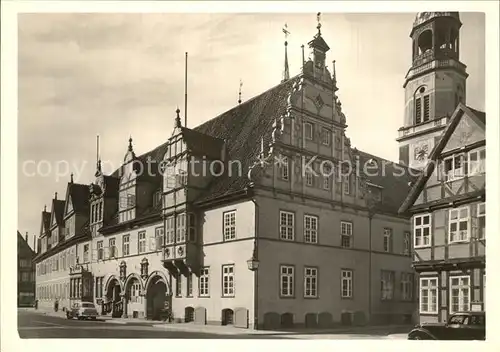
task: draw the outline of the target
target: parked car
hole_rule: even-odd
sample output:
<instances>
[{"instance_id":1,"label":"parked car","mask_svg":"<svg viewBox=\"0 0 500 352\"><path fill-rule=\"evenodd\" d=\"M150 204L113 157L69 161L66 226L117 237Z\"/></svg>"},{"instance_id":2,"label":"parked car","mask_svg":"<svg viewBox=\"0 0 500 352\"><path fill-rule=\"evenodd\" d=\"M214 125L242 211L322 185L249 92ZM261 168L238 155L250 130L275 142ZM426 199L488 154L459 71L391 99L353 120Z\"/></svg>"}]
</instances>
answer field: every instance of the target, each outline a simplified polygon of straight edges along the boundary
<instances>
[{"instance_id":1,"label":"parked car","mask_svg":"<svg viewBox=\"0 0 500 352\"><path fill-rule=\"evenodd\" d=\"M485 340L485 311L479 312L462 312L451 315L446 323L423 323L416 326L408 335L408 340Z\"/></svg>"},{"instance_id":2,"label":"parked car","mask_svg":"<svg viewBox=\"0 0 500 352\"><path fill-rule=\"evenodd\" d=\"M98 315L95 305L91 302L74 302L71 308L66 310L66 315L67 319L72 319L76 317L78 320L89 319L96 320Z\"/></svg>"}]
</instances>

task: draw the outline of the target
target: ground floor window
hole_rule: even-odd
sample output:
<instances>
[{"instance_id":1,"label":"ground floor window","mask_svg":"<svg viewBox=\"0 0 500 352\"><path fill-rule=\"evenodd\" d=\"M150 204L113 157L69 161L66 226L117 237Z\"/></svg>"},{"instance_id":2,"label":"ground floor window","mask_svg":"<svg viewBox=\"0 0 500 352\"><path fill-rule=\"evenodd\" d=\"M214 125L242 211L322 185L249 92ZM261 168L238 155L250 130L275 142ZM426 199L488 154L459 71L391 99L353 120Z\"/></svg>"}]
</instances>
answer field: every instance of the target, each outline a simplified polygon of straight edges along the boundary
<instances>
[{"instance_id":1,"label":"ground floor window","mask_svg":"<svg viewBox=\"0 0 500 352\"><path fill-rule=\"evenodd\" d=\"M411 273L401 273L401 299L407 301L408 301L412 300L413 296L413 274Z\"/></svg>"},{"instance_id":2,"label":"ground floor window","mask_svg":"<svg viewBox=\"0 0 500 352\"><path fill-rule=\"evenodd\" d=\"M451 276L450 279L450 313L463 312L470 310L470 276Z\"/></svg>"},{"instance_id":3,"label":"ground floor window","mask_svg":"<svg viewBox=\"0 0 500 352\"><path fill-rule=\"evenodd\" d=\"M130 299L132 303L139 303L140 301L140 283L136 280L131 286L131 288Z\"/></svg>"},{"instance_id":4,"label":"ground floor window","mask_svg":"<svg viewBox=\"0 0 500 352\"><path fill-rule=\"evenodd\" d=\"M420 278L420 313L426 313L437 314L438 311L437 307L438 297L438 278Z\"/></svg>"}]
</instances>

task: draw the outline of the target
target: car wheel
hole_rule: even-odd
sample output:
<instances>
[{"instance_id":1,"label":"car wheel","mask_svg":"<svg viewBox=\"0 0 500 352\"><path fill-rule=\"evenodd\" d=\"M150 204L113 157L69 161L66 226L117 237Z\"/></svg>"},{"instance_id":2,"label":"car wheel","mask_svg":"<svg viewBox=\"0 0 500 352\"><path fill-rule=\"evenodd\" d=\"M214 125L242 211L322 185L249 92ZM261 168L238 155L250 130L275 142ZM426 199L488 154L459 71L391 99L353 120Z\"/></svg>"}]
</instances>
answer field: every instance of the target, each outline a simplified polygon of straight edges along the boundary
<instances>
[{"instance_id":1,"label":"car wheel","mask_svg":"<svg viewBox=\"0 0 500 352\"><path fill-rule=\"evenodd\" d=\"M95 321L96 319L96 317L91 317L91 320Z\"/></svg>"},{"instance_id":2,"label":"car wheel","mask_svg":"<svg viewBox=\"0 0 500 352\"><path fill-rule=\"evenodd\" d=\"M72 317L68 314L66 314L67 319L71 319Z\"/></svg>"}]
</instances>

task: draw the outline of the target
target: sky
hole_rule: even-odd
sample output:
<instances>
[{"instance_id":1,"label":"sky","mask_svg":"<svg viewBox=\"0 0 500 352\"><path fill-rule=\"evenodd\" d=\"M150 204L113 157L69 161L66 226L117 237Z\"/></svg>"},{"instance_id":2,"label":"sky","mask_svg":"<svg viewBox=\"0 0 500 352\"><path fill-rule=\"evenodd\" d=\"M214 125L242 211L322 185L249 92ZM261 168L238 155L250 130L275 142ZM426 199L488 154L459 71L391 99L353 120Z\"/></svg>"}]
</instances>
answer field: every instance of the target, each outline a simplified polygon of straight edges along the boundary
<instances>
[{"instance_id":1,"label":"sky","mask_svg":"<svg viewBox=\"0 0 500 352\"><path fill-rule=\"evenodd\" d=\"M18 192L19 198L18 227L21 233L39 234L43 205L49 210L55 191L62 200L72 171L75 182L88 184L94 180L96 157L96 135L100 135L100 151L105 173L110 173L122 164L131 135L136 154L140 155L165 142L171 134L177 106L184 117L184 59L188 51L188 127L194 127L228 110L237 105L239 85L242 80L242 101L247 100L278 84L282 78L284 55L284 37L282 29L285 22L291 34L288 38L288 53L291 76L300 72L301 44L306 45L316 33L316 14L158 14L25 14L18 16ZM390 160L398 159L397 130L403 125L404 102L403 81L411 63L411 40L408 36L416 13L366 14L324 13L321 17L323 37L330 47L327 57L328 67L335 60L340 99L348 124L346 133L354 147ZM460 58L467 67L467 105L479 110L485 110L485 18L483 13L461 13Z\"/></svg>"}]
</instances>

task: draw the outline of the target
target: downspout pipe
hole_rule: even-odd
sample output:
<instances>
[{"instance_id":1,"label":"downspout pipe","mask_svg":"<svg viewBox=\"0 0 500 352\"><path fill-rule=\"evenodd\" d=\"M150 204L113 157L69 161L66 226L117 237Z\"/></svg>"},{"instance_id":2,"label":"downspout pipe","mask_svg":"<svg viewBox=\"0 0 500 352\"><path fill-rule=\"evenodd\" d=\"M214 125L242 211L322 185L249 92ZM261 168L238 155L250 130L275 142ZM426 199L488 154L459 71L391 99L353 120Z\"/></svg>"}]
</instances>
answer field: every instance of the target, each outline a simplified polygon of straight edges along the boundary
<instances>
[{"instance_id":1,"label":"downspout pipe","mask_svg":"<svg viewBox=\"0 0 500 352\"><path fill-rule=\"evenodd\" d=\"M253 197L250 199L253 203L255 207L255 233L253 254L257 260L259 258L258 253L258 245L259 223L259 206L257 202L253 193L253 189L247 189L247 193ZM254 271L254 307L253 311L254 317L253 329L258 331L259 327L259 323L258 314L259 310L258 306L259 302L258 283L258 273L259 269ZM249 186L253 188L253 185Z\"/></svg>"}]
</instances>

